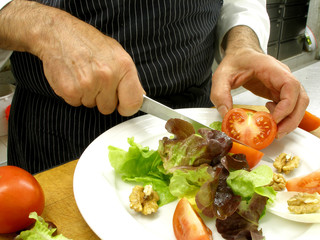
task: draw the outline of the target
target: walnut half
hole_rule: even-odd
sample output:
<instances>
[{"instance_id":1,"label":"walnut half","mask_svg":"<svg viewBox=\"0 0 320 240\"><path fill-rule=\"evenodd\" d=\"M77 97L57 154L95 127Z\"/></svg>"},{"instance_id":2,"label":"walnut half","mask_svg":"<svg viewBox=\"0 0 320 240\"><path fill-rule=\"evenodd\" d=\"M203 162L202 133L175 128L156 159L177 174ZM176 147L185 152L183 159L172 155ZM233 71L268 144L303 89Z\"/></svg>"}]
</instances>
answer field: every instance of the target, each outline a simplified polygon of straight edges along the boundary
<instances>
[{"instance_id":1,"label":"walnut half","mask_svg":"<svg viewBox=\"0 0 320 240\"><path fill-rule=\"evenodd\" d=\"M273 179L269 185L270 186L276 191L280 191L285 189L286 185L286 181L282 174L278 173L273 173Z\"/></svg>"},{"instance_id":2,"label":"walnut half","mask_svg":"<svg viewBox=\"0 0 320 240\"><path fill-rule=\"evenodd\" d=\"M288 207L289 211L293 213L299 214L312 213L317 212L320 208L320 195L317 193L309 194L311 193L299 193L288 200L287 199Z\"/></svg>"},{"instance_id":3,"label":"walnut half","mask_svg":"<svg viewBox=\"0 0 320 240\"><path fill-rule=\"evenodd\" d=\"M282 153L275 159L273 165L277 170L279 172L283 172L286 174L290 173L292 171L299 166L300 160L300 158L296 156L292 157L290 154Z\"/></svg>"},{"instance_id":4,"label":"walnut half","mask_svg":"<svg viewBox=\"0 0 320 240\"><path fill-rule=\"evenodd\" d=\"M158 208L158 204L157 203L159 199L159 195L153 190L151 185L146 185L145 187L138 185L133 188L132 192L129 197L130 203L130 208L135 210L136 212L140 212L145 215L148 215L154 212L157 212Z\"/></svg>"}]
</instances>

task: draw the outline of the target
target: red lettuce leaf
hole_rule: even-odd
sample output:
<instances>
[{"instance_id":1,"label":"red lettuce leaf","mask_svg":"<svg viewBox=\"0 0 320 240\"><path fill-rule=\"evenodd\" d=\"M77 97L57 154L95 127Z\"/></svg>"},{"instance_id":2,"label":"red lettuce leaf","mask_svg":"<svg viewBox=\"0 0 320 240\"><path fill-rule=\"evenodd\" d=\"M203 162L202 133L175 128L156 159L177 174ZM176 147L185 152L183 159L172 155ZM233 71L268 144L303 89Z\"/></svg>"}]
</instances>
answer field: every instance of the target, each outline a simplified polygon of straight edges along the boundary
<instances>
[{"instance_id":1,"label":"red lettuce leaf","mask_svg":"<svg viewBox=\"0 0 320 240\"><path fill-rule=\"evenodd\" d=\"M226 180L229 174L228 170L221 165L216 167L215 174L213 180L209 181L202 185L200 189L195 198L197 206L202 212L206 216L211 217L216 217L219 219L225 219L236 211L241 201L241 197L234 195L231 188L227 185Z\"/></svg>"},{"instance_id":2,"label":"red lettuce leaf","mask_svg":"<svg viewBox=\"0 0 320 240\"><path fill-rule=\"evenodd\" d=\"M232 157L229 155L224 156L221 160L221 164L230 172L231 171L243 169L249 171L250 169L250 168L246 159L246 156L243 154L233 154Z\"/></svg>"},{"instance_id":3,"label":"red lettuce leaf","mask_svg":"<svg viewBox=\"0 0 320 240\"><path fill-rule=\"evenodd\" d=\"M199 166L202 164L207 164L214 165L213 162L221 159L232 147L232 141L227 135L219 131L207 129L199 129L198 131L201 136L195 134L195 130L191 124L181 119L171 119L167 121L166 126L167 131L174 134L174 138L164 137L159 143L158 151L162 159L164 168L169 172L173 172L175 167L182 166Z\"/></svg>"},{"instance_id":4,"label":"red lettuce leaf","mask_svg":"<svg viewBox=\"0 0 320 240\"><path fill-rule=\"evenodd\" d=\"M217 230L221 235L224 238L230 240L260 240L264 239L263 235L261 230L258 230L257 225L251 223L247 221L241 216L236 212L235 213L224 220L217 219L216 222L216 226Z\"/></svg>"},{"instance_id":5,"label":"red lettuce leaf","mask_svg":"<svg viewBox=\"0 0 320 240\"><path fill-rule=\"evenodd\" d=\"M226 239L232 239L236 240L248 239L257 240L264 239L263 235L261 230L258 230L258 222L261 216L264 212L265 206L268 198L265 197L258 194L254 194L250 201L247 204L245 201L241 202L237 211L233 214L224 220L218 219L216 221L216 227L219 233Z\"/></svg>"}]
</instances>

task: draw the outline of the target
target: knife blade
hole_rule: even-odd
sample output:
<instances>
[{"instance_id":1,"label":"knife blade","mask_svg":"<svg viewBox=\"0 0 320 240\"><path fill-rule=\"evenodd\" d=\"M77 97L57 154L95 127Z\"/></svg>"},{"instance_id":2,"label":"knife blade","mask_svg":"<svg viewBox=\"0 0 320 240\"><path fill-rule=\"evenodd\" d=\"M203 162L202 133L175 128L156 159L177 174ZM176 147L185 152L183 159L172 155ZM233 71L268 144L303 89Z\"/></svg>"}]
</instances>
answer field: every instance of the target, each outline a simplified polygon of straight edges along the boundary
<instances>
[{"instance_id":1,"label":"knife blade","mask_svg":"<svg viewBox=\"0 0 320 240\"><path fill-rule=\"evenodd\" d=\"M154 116L164 120L167 121L172 118L178 118L186 121L192 124L196 132L201 128L208 128L212 130L216 130L212 128L193 119L178 112L171 108L144 95L143 98L143 103L140 109L143 112ZM261 159L272 163L275 161L273 159L265 155ZM250 148L253 148L249 146L234 138L230 137L231 140L239 143Z\"/></svg>"},{"instance_id":2,"label":"knife blade","mask_svg":"<svg viewBox=\"0 0 320 240\"><path fill-rule=\"evenodd\" d=\"M167 121L172 118L178 118L186 121L192 124L196 131L201 128L208 128L213 130L212 128L197 121L178 112L173 109L166 106L144 95L143 98L143 103L140 109L142 111L146 113L157 117L166 121Z\"/></svg>"}]
</instances>

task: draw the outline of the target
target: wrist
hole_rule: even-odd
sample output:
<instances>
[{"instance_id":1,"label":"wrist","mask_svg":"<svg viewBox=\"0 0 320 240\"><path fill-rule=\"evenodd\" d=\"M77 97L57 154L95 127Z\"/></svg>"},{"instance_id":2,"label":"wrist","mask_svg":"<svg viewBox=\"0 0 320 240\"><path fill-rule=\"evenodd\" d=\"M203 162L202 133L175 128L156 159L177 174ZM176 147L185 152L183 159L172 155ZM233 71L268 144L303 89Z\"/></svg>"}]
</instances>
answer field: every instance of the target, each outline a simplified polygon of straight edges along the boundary
<instances>
[{"instance_id":1,"label":"wrist","mask_svg":"<svg viewBox=\"0 0 320 240\"><path fill-rule=\"evenodd\" d=\"M254 31L250 28L246 26L236 26L228 31L228 32L224 38L222 43L222 47L224 50L226 55L232 54L233 55L246 51L254 51L259 53L263 53L263 50L261 49L259 41L257 36Z\"/></svg>"}]
</instances>

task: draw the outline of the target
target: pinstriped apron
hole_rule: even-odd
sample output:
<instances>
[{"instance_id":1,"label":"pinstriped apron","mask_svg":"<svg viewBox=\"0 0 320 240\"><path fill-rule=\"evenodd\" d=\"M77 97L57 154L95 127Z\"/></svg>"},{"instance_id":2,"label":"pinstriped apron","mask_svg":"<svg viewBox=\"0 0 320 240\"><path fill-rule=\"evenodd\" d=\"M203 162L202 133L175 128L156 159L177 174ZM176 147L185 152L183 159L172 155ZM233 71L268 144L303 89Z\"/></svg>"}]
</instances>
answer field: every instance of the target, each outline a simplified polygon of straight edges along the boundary
<instances>
[{"instance_id":1,"label":"pinstriped apron","mask_svg":"<svg viewBox=\"0 0 320 240\"><path fill-rule=\"evenodd\" d=\"M211 82L211 66L213 61L214 43L214 31L222 4L222 0L93 0L66 0L46 1L37 1L64 10L84 21L94 26L100 31L116 39L132 57L136 65L141 82L148 95L173 108L196 107L207 107L212 106L209 97ZM85 148L98 136L111 127L128 119L119 115L116 111L112 114L106 116L99 113L97 108L73 107L67 104L53 92L44 75L41 61L36 57L28 53L14 52L11 58L12 70L17 82L9 123L8 148L8 164L20 166L32 173L38 172L80 157Z\"/></svg>"}]
</instances>

